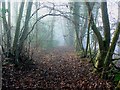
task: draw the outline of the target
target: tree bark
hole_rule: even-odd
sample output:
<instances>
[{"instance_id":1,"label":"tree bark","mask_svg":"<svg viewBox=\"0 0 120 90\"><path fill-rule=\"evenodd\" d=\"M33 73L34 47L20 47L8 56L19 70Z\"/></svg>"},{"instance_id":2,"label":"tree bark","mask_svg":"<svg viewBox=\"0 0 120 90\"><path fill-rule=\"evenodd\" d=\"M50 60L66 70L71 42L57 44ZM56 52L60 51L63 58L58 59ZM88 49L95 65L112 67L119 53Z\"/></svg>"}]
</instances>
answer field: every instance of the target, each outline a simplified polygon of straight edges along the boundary
<instances>
[{"instance_id":1,"label":"tree bark","mask_svg":"<svg viewBox=\"0 0 120 90\"><path fill-rule=\"evenodd\" d=\"M25 40L28 33L28 29L29 21L31 13L32 6L33 2L29 2L28 5L26 15L24 27L21 37L20 36L19 47L20 51L22 51L23 45Z\"/></svg>"},{"instance_id":2,"label":"tree bark","mask_svg":"<svg viewBox=\"0 0 120 90\"><path fill-rule=\"evenodd\" d=\"M96 67L98 72L101 72L103 68L103 64L105 59L105 55L107 54L103 54L106 52L104 52L105 50L105 46L104 48L105 43L101 35L101 34L97 28L95 23L94 22L93 15L92 14L92 10L90 6L89 2L86 2L86 6L87 5L90 18L91 26L92 29L97 38L99 46L99 52L96 57L95 65Z\"/></svg>"},{"instance_id":3,"label":"tree bark","mask_svg":"<svg viewBox=\"0 0 120 90\"><path fill-rule=\"evenodd\" d=\"M2 2L2 12L3 24L6 35L7 44L6 42L7 48L7 57L8 57L10 52L11 46L10 37L11 39L10 29L8 25L8 23L6 19L6 12L9 12L6 10L5 3L6 2Z\"/></svg>"},{"instance_id":4,"label":"tree bark","mask_svg":"<svg viewBox=\"0 0 120 90\"><path fill-rule=\"evenodd\" d=\"M97 71L101 72L102 76L103 79L105 75L105 79L108 74L106 74L106 71L108 71L110 67L108 66L111 64L112 60L112 56L114 52L117 41L119 37L120 31L120 23L119 21L118 26L113 36L112 42L110 47L110 28L108 16L107 7L107 2L102 2L101 5L102 14L102 18L104 30L104 37L105 39L102 38L102 36L98 30L94 22L93 15L92 17L92 13L88 16L91 16L91 26L93 30L93 31L95 34L97 38L99 46L99 53L97 54L95 66L96 66L98 70ZM88 8L88 12L92 11L88 2L86 2L86 4Z\"/></svg>"},{"instance_id":5,"label":"tree bark","mask_svg":"<svg viewBox=\"0 0 120 90\"><path fill-rule=\"evenodd\" d=\"M116 30L113 36L112 43L111 41L111 46L110 46L105 59L104 64L104 72L108 70L109 69L109 65L110 65L112 61L112 57L115 49L115 47L117 43L118 37L119 39L120 31L120 22L119 22Z\"/></svg>"},{"instance_id":6,"label":"tree bark","mask_svg":"<svg viewBox=\"0 0 120 90\"><path fill-rule=\"evenodd\" d=\"M13 53L16 54L16 51L18 47L18 43L20 30L21 22L24 9L24 2L21 2L20 9L19 10L19 14L16 25L15 34L13 44Z\"/></svg>"},{"instance_id":7,"label":"tree bark","mask_svg":"<svg viewBox=\"0 0 120 90\"><path fill-rule=\"evenodd\" d=\"M108 2L101 2L101 6L102 18L104 31L104 40L105 46L104 44L105 50L105 52L107 52L108 48L109 48L110 40L110 25L108 16L107 3ZM106 54L108 53L104 53Z\"/></svg>"},{"instance_id":8,"label":"tree bark","mask_svg":"<svg viewBox=\"0 0 120 90\"><path fill-rule=\"evenodd\" d=\"M80 30L79 25L80 21L79 14L80 7L79 6L79 2L74 2L74 7L73 11L74 15L75 29L75 33L76 37L75 43L76 51L80 51L80 45L79 32Z\"/></svg>"}]
</instances>

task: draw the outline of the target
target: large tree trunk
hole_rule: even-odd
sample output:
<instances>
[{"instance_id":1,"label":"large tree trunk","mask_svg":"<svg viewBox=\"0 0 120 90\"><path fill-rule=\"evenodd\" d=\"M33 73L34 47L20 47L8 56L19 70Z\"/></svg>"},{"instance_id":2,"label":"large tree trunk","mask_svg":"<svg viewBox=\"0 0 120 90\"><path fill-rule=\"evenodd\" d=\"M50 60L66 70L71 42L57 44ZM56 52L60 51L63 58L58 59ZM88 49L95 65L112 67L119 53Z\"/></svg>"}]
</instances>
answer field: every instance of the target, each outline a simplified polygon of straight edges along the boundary
<instances>
[{"instance_id":1,"label":"large tree trunk","mask_svg":"<svg viewBox=\"0 0 120 90\"><path fill-rule=\"evenodd\" d=\"M29 26L28 28L29 24L29 23L31 12L33 2L29 2L28 4L26 16L25 21L24 27L21 37L20 36L19 47L20 51L22 51L23 45L26 38L27 38L28 30Z\"/></svg>"},{"instance_id":2,"label":"large tree trunk","mask_svg":"<svg viewBox=\"0 0 120 90\"><path fill-rule=\"evenodd\" d=\"M104 48L102 48L102 50L98 55L96 59L97 60L96 65L96 67L100 68L100 70L101 72L104 67L104 61L106 57L109 47L110 41L110 27L108 15L107 6L107 2L101 2L101 7L102 17L104 32L104 37L103 42Z\"/></svg>"},{"instance_id":3,"label":"large tree trunk","mask_svg":"<svg viewBox=\"0 0 120 90\"><path fill-rule=\"evenodd\" d=\"M103 39L104 43L104 45L103 56L102 54L103 58L101 59L105 60L109 47L110 43L110 27L108 15L107 6L107 2L101 2L101 6L102 18L104 31L104 41ZM102 61L102 65L103 69L104 67L103 68L104 62L103 64L104 61ZM100 63L101 61L97 61Z\"/></svg>"},{"instance_id":4,"label":"large tree trunk","mask_svg":"<svg viewBox=\"0 0 120 90\"><path fill-rule=\"evenodd\" d=\"M105 50L106 53L109 48L110 40L110 27L108 15L107 6L107 2L101 2L101 6L102 18L104 31L104 37L105 41L104 39L105 45L104 44Z\"/></svg>"},{"instance_id":5,"label":"large tree trunk","mask_svg":"<svg viewBox=\"0 0 120 90\"><path fill-rule=\"evenodd\" d=\"M108 16L107 9L107 2L102 2L101 5L102 14L102 18L104 30L104 38L103 40L102 36L98 30L94 22L94 20L92 14L92 13L88 15L91 16L91 26L93 30L93 31L95 34L97 38L99 46L99 53L97 55L95 65L96 63L95 67L96 65L97 71L98 71L102 74L102 78L106 78L108 74L109 73L105 73L109 70L110 67L108 66L111 64L112 60L112 56L114 52L117 41L119 37L120 31L120 23L119 23L114 35L113 36L112 42L110 47L110 28ZM88 6L88 11L90 12L92 11L88 2L86 2L87 8Z\"/></svg>"},{"instance_id":6,"label":"large tree trunk","mask_svg":"<svg viewBox=\"0 0 120 90\"><path fill-rule=\"evenodd\" d=\"M98 53L96 58L95 65L97 69L97 71L102 71L103 64L105 57L104 52L102 51L106 50L104 48L104 42L102 37L98 29L97 28L95 23L94 22L93 15L92 14L92 10L89 3L87 1L86 4L87 5L90 18L91 26L92 29L97 38L99 46L99 53Z\"/></svg>"},{"instance_id":7,"label":"large tree trunk","mask_svg":"<svg viewBox=\"0 0 120 90\"><path fill-rule=\"evenodd\" d=\"M18 43L19 39L19 36L21 23L23 13L24 7L24 2L21 2L21 5L19 11L19 15L17 20L15 34L13 44L13 50L12 51L15 56L15 62L17 65L18 61L18 57L19 55L18 50L19 46L18 48L19 41Z\"/></svg>"},{"instance_id":8,"label":"large tree trunk","mask_svg":"<svg viewBox=\"0 0 120 90\"><path fill-rule=\"evenodd\" d=\"M112 57L115 49L115 47L117 43L118 37L119 39L120 29L120 23L119 21L118 26L113 36L112 43L111 41L111 46L110 46L106 56L105 58L104 65L103 76L103 78L105 73L105 77L107 73L105 72L109 70L109 65L110 65L112 61Z\"/></svg>"},{"instance_id":9,"label":"large tree trunk","mask_svg":"<svg viewBox=\"0 0 120 90\"><path fill-rule=\"evenodd\" d=\"M18 46L16 48L16 55L15 56L16 64L19 64L19 60L18 59L20 54L23 49L23 45L26 38L27 38L28 30L28 26L31 13L32 6L33 2L29 2L28 4L26 16L25 21L24 28L21 36L18 43L17 42ZM22 4L23 6L23 3ZM22 9L21 10L22 12ZM18 22L18 24L19 24L19 23Z\"/></svg>"},{"instance_id":10,"label":"large tree trunk","mask_svg":"<svg viewBox=\"0 0 120 90\"><path fill-rule=\"evenodd\" d=\"M16 27L14 39L13 44L13 53L17 53L16 52L18 45L19 36L21 23L23 13L24 7L24 2L22 2L19 10L19 14L17 15L19 15L17 19Z\"/></svg>"}]
</instances>

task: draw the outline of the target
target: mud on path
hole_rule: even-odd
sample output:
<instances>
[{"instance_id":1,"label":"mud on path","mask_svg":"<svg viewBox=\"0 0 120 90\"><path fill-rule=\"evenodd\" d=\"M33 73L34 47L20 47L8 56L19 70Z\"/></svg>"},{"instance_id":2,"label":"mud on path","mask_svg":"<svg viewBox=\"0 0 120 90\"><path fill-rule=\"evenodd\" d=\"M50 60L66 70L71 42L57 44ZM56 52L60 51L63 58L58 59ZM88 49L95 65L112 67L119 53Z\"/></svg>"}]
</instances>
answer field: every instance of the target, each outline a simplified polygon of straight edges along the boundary
<instances>
[{"instance_id":1,"label":"mud on path","mask_svg":"<svg viewBox=\"0 0 120 90\"><path fill-rule=\"evenodd\" d=\"M55 48L51 50L47 51L38 51L40 50L35 51L33 57L35 61L37 64L37 68L30 71L24 71L24 72L20 70L18 71L12 72L14 77L14 78L11 79L14 81L11 85L8 86L11 88L18 88L24 90L24 89L39 90L112 90L113 87L111 82L100 79L99 76L96 75L92 72L93 68L88 59L84 58L84 59L79 58L74 51L74 49L69 47L58 47L60 48Z\"/></svg>"}]
</instances>

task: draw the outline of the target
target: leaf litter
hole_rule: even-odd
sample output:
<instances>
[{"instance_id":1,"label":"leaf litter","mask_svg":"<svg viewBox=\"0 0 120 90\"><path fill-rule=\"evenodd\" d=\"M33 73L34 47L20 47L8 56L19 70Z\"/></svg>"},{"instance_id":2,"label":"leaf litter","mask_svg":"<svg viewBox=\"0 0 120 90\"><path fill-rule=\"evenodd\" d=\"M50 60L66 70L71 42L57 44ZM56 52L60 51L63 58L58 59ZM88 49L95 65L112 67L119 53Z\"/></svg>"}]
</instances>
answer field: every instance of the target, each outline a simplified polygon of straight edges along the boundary
<instances>
[{"instance_id":1,"label":"leaf litter","mask_svg":"<svg viewBox=\"0 0 120 90\"><path fill-rule=\"evenodd\" d=\"M100 79L99 75L96 74L91 71L93 71L93 67L91 63L89 63L89 59L85 58L81 58L78 56L76 54L73 49L64 47L59 47L61 48L57 48L47 51L41 52L38 50L40 52L35 51L33 57L34 58L36 67L29 70L23 69L16 69L13 64L9 64L3 65L2 72L2 89L5 90L13 90L18 89L23 90L27 89L34 90L113 90L114 86L113 86L112 82L106 80Z\"/></svg>"}]
</instances>

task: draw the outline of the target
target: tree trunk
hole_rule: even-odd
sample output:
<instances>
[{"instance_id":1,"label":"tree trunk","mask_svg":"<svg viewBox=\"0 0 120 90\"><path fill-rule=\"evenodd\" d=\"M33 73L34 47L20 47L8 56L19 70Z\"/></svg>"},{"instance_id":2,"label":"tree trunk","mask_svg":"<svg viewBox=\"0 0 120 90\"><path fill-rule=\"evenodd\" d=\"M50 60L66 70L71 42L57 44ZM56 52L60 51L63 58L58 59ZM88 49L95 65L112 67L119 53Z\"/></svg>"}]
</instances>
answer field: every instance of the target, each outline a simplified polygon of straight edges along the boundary
<instances>
[{"instance_id":1,"label":"tree trunk","mask_svg":"<svg viewBox=\"0 0 120 90\"><path fill-rule=\"evenodd\" d=\"M117 41L119 37L120 31L120 23L119 21L118 26L113 36L112 42L110 47L110 28L108 16L107 7L107 2L102 2L101 5L102 14L102 18L104 30L104 38L103 40L102 36L98 30L94 22L94 20L92 14L92 13L88 15L91 16L91 26L93 30L93 31L95 34L97 38L99 46L99 53L97 54L95 66L96 66L97 70L98 71L102 74L102 78L106 78L108 75L108 73L105 73L110 69L109 65L111 64L112 60L112 56L114 52ZM92 11L88 2L86 2L86 4L88 8L88 12Z\"/></svg>"},{"instance_id":2,"label":"tree trunk","mask_svg":"<svg viewBox=\"0 0 120 90\"><path fill-rule=\"evenodd\" d=\"M31 13L32 6L33 2L29 2L28 4L26 16L25 21L24 27L21 37L20 36L19 47L20 51L22 51L23 46L24 42L27 37L28 31L28 26Z\"/></svg>"},{"instance_id":3,"label":"tree trunk","mask_svg":"<svg viewBox=\"0 0 120 90\"><path fill-rule=\"evenodd\" d=\"M19 64L19 60L18 59L20 54L23 49L23 45L26 38L27 38L28 30L28 25L31 13L32 6L33 2L29 2L28 4L26 16L25 21L24 28L21 36L19 40L19 43L16 49L17 49L16 52L15 60L17 61L16 64ZM22 10L21 9L21 11L22 11Z\"/></svg>"},{"instance_id":4,"label":"tree trunk","mask_svg":"<svg viewBox=\"0 0 120 90\"><path fill-rule=\"evenodd\" d=\"M92 14L92 10L89 3L87 1L86 4L87 5L90 18L91 26L92 29L97 38L99 46L99 53L98 53L96 58L95 65L97 69L97 71L101 72L103 68L104 58L105 60L105 55L106 55L104 51L105 51L105 43L101 35L94 22L93 15Z\"/></svg>"},{"instance_id":5,"label":"tree trunk","mask_svg":"<svg viewBox=\"0 0 120 90\"><path fill-rule=\"evenodd\" d=\"M10 44L11 42L11 6L9 1L8 3L8 29L9 27L8 33L10 34L9 39ZM10 49L11 49L11 43L10 45ZM10 50L10 51L11 51L12 50Z\"/></svg>"},{"instance_id":6,"label":"tree trunk","mask_svg":"<svg viewBox=\"0 0 120 90\"><path fill-rule=\"evenodd\" d=\"M119 21L118 26L113 36L112 42L110 47L109 48L109 49L105 58L104 65L103 75L105 73L106 75L106 71L110 70L109 69L109 65L110 65L112 61L112 57L115 49L115 47L117 43L118 37L119 39L120 29L120 23ZM104 75L103 76L104 78Z\"/></svg>"},{"instance_id":7,"label":"tree trunk","mask_svg":"<svg viewBox=\"0 0 120 90\"><path fill-rule=\"evenodd\" d=\"M74 16L75 30L76 39L75 42L76 51L80 51L80 45L79 32L80 31L79 24L80 23L79 12L80 9L79 2L74 2L74 9L73 10Z\"/></svg>"},{"instance_id":8,"label":"tree trunk","mask_svg":"<svg viewBox=\"0 0 120 90\"><path fill-rule=\"evenodd\" d=\"M36 36L35 34L36 38L36 44L35 47L36 45L36 49L37 51L38 43L38 30L39 26L38 28L38 23L36 23L36 31L35 32ZM38 4L37 0L35 4L36 6L36 11L38 8ZM36 21L38 18L38 10L36 13Z\"/></svg>"},{"instance_id":9,"label":"tree trunk","mask_svg":"<svg viewBox=\"0 0 120 90\"><path fill-rule=\"evenodd\" d=\"M101 2L101 6L102 18L104 31L104 40L105 46L104 44L105 50L105 52L107 52L108 48L109 48L110 40L110 27L108 15L107 6L107 2ZM106 54L108 53L104 53Z\"/></svg>"},{"instance_id":10,"label":"tree trunk","mask_svg":"<svg viewBox=\"0 0 120 90\"><path fill-rule=\"evenodd\" d=\"M85 56L87 56L87 53L90 42L90 32L89 34L90 30L90 24L91 24L89 19L88 25L87 36L87 41L86 39L87 42L86 47Z\"/></svg>"},{"instance_id":11,"label":"tree trunk","mask_svg":"<svg viewBox=\"0 0 120 90\"><path fill-rule=\"evenodd\" d=\"M7 11L5 6L5 2L2 2L2 13L3 21L4 31L5 29L7 44L6 42L7 48L6 52L7 50L6 56L8 57L10 52L11 46L10 37L11 39L10 29L7 22L6 17L6 13Z\"/></svg>"},{"instance_id":12,"label":"tree trunk","mask_svg":"<svg viewBox=\"0 0 120 90\"><path fill-rule=\"evenodd\" d=\"M19 10L19 14L16 25L15 34L13 44L13 48L12 52L15 54L18 54L16 53L18 48L18 43L20 30L21 22L24 8L24 2L21 2L20 9Z\"/></svg>"},{"instance_id":13,"label":"tree trunk","mask_svg":"<svg viewBox=\"0 0 120 90\"><path fill-rule=\"evenodd\" d=\"M18 47L19 41L18 43L20 30L22 16L23 15L24 3L25 2L22 2L19 10L19 14L16 25L15 35L13 45L13 52L15 55L15 63L18 64L19 50L18 51L19 45Z\"/></svg>"}]
</instances>

